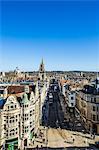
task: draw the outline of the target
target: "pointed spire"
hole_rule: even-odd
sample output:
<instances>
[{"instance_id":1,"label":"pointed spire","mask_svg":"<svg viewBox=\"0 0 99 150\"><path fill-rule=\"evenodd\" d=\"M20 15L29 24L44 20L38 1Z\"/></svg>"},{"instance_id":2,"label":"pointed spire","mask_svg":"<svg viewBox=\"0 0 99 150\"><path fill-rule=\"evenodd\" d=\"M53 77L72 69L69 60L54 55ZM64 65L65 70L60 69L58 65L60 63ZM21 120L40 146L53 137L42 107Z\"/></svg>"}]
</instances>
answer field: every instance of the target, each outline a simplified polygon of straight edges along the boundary
<instances>
[{"instance_id":1,"label":"pointed spire","mask_svg":"<svg viewBox=\"0 0 99 150\"><path fill-rule=\"evenodd\" d=\"M41 63L42 64L44 64L43 57Z\"/></svg>"}]
</instances>

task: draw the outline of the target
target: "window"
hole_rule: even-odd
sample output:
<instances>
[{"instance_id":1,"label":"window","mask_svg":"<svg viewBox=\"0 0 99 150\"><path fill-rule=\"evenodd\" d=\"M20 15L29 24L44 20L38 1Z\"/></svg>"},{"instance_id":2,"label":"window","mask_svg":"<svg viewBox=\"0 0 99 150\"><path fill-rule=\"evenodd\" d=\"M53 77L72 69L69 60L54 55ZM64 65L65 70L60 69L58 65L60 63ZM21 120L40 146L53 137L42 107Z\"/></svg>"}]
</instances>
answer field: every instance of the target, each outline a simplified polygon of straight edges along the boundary
<instances>
[{"instance_id":1,"label":"window","mask_svg":"<svg viewBox=\"0 0 99 150\"><path fill-rule=\"evenodd\" d=\"M13 105L10 107L13 108Z\"/></svg>"},{"instance_id":2,"label":"window","mask_svg":"<svg viewBox=\"0 0 99 150\"><path fill-rule=\"evenodd\" d=\"M93 117L93 121L95 121L96 116L94 114Z\"/></svg>"},{"instance_id":3,"label":"window","mask_svg":"<svg viewBox=\"0 0 99 150\"><path fill-rule=\"evenodd\" d=\"M94 102L96 102L96 98L94 98Z\"/></svg>"},{"instance_id":4,"label":"window","mask_svg":"<svg viewBox=\"0 0 99 150\"><path fill-rule=\"evenodd\" d=\"M98 105L97 108L97 113L99 109L98 110Z\"/></svg>"},{"instance_id":5,"label":"window","mask_svg":"<svg viewBox=\"0 0 99 150\"><path fill-rule=\"evenodd\" d=\"M97 121L99 121L99 115L97 115Z\"/></svg>"},{"instance_id":6,"label":"window","mask_svg":"<svg viewBox=\"0 0 99 150\"><path fill-rule=\"evenodd\" d=\"M95 111L95 106L93 106L93 111Z\"/></svg>"},{"instance_id":7,"label":"window","mask_svg":"<svg viewBox=\"0 0 99 150\"><path fill-rule=\"evenodd\" d=\"M71 100L74 100L74 97L71 97Z\"/></svg>"},{"instance_id":8,"label":"window","mask_svg":"<svg viewBox=\"0 0 99 150\"><path fill-rule=\"evenodd\" d=\"M71 106L73 106L73 103L71 103Z\"/></svg>"}]
</instances>

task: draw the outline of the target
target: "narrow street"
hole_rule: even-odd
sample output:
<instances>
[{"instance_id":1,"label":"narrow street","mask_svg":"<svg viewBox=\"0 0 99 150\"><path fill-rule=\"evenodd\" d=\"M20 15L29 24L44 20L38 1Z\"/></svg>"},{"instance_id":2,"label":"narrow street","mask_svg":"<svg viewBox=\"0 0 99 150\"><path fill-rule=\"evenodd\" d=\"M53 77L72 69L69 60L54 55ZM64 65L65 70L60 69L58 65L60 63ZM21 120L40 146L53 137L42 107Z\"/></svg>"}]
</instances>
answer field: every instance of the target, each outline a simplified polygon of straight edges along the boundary
<instances>
[{"instance_id":1,"label":"narrow street","mask_svg":"<svg viewBox=\"0 0 99 150\"><path fill-rule=\"evenodd\" d=\"M80 147L89 146L89 143L94 143L94 140L91 139L89 134L87 134L80 132L80 131L84 130L83 126L76 126L81 124L80 123L81 121L75 117L71 117L71 116L66 109L65 105L64 104L64 99L61 95L59 90L58 83L54 83L56 84L51 84L48 92L48 96L45 102L44 106L43 117L42 115L43 121L42 120L43 124L42 122L43 127L46 127L46 137L47 141L48 141L46 146L49 147L57 148L78 146L79 145ZM51 93L53 98L52 97L50 100L49 95L51 95ZM57 86L57 88L55 91L54 87ZM74 142L73 140L74 138ZM69 118L71 119L68 119Z\"/></svg>"},{"instance_id":2,"label":"narrow street","mask_svg":"<svg viewBox=\"0 0 99 150\"><path fill-rule=\"evenodd\" d=\"M49 109L48 122L48 126L51 127L55 128L60 127L61 127L62 122L64 118L63 115L62 109L59 101L58 93L53 91L53 102L50 106L49 104Z\"/></svg>"}]
</instances>

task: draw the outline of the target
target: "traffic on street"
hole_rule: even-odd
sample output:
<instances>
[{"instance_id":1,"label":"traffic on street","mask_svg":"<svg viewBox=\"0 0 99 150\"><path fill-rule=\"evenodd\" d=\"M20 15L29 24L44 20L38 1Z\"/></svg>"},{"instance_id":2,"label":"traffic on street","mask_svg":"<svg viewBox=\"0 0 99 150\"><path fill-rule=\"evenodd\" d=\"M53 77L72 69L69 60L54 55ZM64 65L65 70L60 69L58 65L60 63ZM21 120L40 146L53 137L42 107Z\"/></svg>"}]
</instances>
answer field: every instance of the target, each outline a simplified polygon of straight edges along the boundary
<instances>
[{"instance_id":1,"label":"traffic on street","mask_svg":"<svg viewBox=\"0 0 99 150\"><path fill-rule=\"evenodd\" d=\"M58 82L59 81L56 81L52 80L50 84L49 90L44 105L42 109L43 114L42 117L42 125L45 126L55 128L67 129L68 130L81 131L86 132L82 122L79 115L75 109L75 114L73 114L69 113L68 109L67 108L66 102L64 102L64 98L61 93L59 89Z\"/></svg>"},{"instance_id":2,"label":"traffic on street","mask_svg":"<svg viewBox=\"0 0 99 150\"><path fill-rule=\"evenodd\" d=\"M57 80L53 79L50 82L50 83L46 98L43 105L42 110L42 119L39 134L35 139L33 145L35 150L38 149L64 149L75 150L73 149L80 150L78 149L86 150L84 149L91 150L97 150L93 137L88 133L86 131L83 125L83 123L78 112L76 110L72 113L68 111L68 108L65 99L60 90L59 85Z\"/></svg>"},{"instance_id":3,"label":"traffic on street","mask_svg":"<svg viewBox=\"0 0 99 150\"><path fill-rule=\"evenodd\" d=\"M59 98L58 94L59 90L58 83L56 82L52 83L51 82L49 89L48 96L47 94L47 99L43 107L43 111L42 109L43 113L42 120L42 124L49 127L56 128L60 127L60 128L62 127L62 123L64 119L64 114L61 107Z\"/></svg>"}]
</instances>

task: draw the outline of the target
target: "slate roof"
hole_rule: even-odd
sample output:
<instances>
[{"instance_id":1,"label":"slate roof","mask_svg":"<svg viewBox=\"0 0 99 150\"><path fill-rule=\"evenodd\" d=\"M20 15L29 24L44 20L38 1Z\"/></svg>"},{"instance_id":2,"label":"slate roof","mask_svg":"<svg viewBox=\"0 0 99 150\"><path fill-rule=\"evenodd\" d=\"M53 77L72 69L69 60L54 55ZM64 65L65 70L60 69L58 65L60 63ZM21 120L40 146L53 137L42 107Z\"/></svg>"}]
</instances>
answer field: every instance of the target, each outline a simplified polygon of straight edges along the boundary
<instances>
[{"instance_id":1,"label":"slate roof","mask_svg":"<svg viewBox=\"0 0 99 150\"><path fill-rule=\"evenodd\" d=\"M5 99L1 99L0 97L0 109L3 109L3 107L6 101Z\"/></svg>"}]
</instances>

